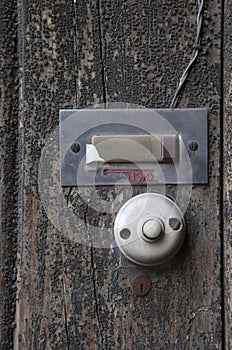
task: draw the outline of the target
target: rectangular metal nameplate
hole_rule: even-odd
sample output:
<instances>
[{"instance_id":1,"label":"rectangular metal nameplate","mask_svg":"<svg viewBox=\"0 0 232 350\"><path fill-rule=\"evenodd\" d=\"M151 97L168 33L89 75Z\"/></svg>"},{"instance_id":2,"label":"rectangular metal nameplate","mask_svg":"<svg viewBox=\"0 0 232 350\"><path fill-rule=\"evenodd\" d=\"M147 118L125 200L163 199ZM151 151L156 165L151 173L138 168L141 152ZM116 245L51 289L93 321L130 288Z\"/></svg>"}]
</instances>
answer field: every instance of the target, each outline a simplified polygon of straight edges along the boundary
<instances>
[{"instance_id":1,"label":"rectangular metal nameplate","mask_svg":"<svg viewBox=\"0 0 232 350\"><path fill-rule=\"evenodd\" d=\"M81 110L60 110L60 186L97 185L113 185L117 183L146 184L186 184L190 183L203 184L208 183L208 146L207 109L85 109Z\"/></svg>"}]
</instances>

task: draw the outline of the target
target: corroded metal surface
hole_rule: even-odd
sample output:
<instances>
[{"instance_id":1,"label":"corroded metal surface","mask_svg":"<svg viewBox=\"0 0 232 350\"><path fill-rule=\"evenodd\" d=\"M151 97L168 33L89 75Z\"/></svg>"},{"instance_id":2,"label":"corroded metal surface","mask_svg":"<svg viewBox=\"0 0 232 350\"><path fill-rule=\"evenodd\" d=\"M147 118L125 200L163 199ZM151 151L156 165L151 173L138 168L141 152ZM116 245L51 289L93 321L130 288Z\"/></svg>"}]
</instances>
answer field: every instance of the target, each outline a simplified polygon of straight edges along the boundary
<instances>
[{"instance_id":1,"label":"corroded metal surface","mask_svg":"<svg viewBox=\"0 0 232 350\"><path fill-rule=\"evenodd\" d=\"M151 280L148 276L144 275L139 275L134 278L132 282L132 289L133 293L134 293L138 296L143 296L147 295L150 291L152 283L151 284Z\"/></svg>"}]
</instances>

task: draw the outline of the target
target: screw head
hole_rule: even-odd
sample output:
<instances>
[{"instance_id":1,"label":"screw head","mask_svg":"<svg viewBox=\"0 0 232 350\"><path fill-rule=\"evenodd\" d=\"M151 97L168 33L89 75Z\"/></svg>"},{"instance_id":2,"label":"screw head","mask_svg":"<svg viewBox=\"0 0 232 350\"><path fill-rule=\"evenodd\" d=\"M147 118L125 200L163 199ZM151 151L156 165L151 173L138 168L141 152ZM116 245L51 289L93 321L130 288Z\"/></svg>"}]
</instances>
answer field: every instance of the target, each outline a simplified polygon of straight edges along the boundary
<instances>
[{"instance_id":1,"label":"screw head","mask_svg":"<svg viewBox=\"0 0 232 350\"><path fill-rule=\"evenodd\" d=\"M72 152L77 153L79 153L80 149L80 144L77 142L76 142L72 144L71 147Z\"/></svg>"},{"instance_id":2,"label":"screw head","mask_svg":"<svg viewBox=\"0 0 232 350\"><path fill-rule=\"evenodd\" d=\"M195 141L191 141L188 146L189 146L189 150L194 152L195 151L198 149L198 143Z\"/></svg>"}]
</instances>

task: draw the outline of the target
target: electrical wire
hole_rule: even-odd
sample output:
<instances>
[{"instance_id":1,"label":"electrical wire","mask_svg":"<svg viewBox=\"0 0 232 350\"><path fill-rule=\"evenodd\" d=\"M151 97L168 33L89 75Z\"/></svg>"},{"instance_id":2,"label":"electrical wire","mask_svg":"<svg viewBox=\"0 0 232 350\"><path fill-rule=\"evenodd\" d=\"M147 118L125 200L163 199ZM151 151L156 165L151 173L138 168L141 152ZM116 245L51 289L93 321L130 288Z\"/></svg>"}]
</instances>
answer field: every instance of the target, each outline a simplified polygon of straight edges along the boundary
<instances>
[{"instance_id":1,"label":"electrical wire","mask_svg":"<svg viewBox=\"0 0 232 350\"><path fill-rule=\"evenodd\" d=\"M202 30L203 14L204 0L198 0L198 5L197 26L197 32L194 49L190 57L190 61L188 65L184 71L180 79L180 81L170 105L170 108L175 108L176 106L179 95L189 75L191 69L198 56L199 52L201 48L201 34Z\"/></svg>"}]
</instances>

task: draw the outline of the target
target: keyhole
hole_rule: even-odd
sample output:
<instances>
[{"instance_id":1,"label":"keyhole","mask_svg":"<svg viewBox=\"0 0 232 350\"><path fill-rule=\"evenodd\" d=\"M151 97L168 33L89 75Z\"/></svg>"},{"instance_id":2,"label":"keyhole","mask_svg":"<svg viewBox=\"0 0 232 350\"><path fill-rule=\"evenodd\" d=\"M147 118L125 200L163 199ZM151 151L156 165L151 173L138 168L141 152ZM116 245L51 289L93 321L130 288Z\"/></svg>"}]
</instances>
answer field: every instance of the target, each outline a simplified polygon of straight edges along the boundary
<instances>
[{"instance_id":1,"label":"keyhole","mask_svg":"<svg viewBox=\"0 0 232 350\"><path fill-rule=\"evenodd\" d=\"M151 288L151 280L148 276L144 275L139 275L135 277L132 282L132 289L134 293L138 296L144 296L149 293L149 292Z\"/></svg>"}]
</instances>

